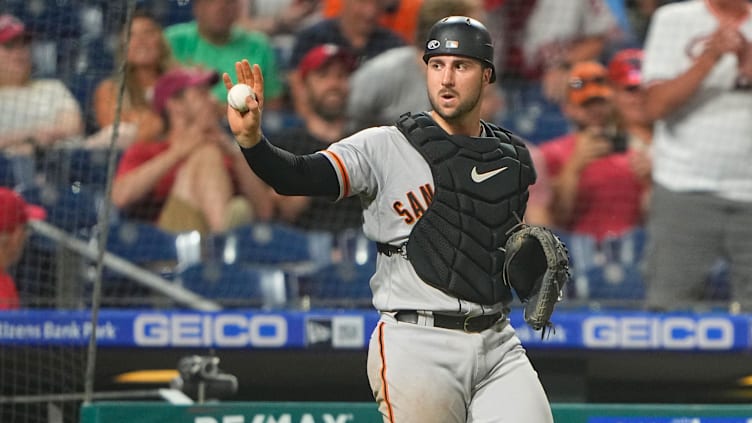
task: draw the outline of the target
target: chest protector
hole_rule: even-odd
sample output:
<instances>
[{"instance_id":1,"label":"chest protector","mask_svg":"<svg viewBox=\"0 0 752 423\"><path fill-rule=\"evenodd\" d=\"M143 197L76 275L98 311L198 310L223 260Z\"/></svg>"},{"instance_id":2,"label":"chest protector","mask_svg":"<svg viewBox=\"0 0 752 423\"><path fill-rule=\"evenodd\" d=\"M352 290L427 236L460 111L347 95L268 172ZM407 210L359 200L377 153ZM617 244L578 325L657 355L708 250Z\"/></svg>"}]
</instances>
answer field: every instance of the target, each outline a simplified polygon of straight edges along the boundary
<instances>
[{"instance_id":1,"label":"chest protector","mask_svg":"<svg viewBox=\"0 0 752 423\"><path fill-rule=\"evenodd\" d=\"M493 137L450 136L425 113L413 115L408 113L400 117L396 126L429 164L433 176L434 194L428 209L413 227L406 248L407 256L419 276L428 284L461 299L486 305L512 300L511 291L502 281L506 233L523 218L528 197L528 187L535 182L536 176L528 150L519 138L493 125L482 122L485 132Z\"/></svg>"}]
</instances>

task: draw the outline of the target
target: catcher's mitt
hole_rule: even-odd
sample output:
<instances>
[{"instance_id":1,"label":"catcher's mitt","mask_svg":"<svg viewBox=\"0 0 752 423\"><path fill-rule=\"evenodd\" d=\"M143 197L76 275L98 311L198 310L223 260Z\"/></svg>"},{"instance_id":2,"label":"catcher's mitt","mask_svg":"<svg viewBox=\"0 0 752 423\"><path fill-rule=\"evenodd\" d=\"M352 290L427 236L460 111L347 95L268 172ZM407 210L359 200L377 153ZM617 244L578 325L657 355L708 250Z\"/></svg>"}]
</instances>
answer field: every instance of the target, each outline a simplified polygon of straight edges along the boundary
<instances>
[{"instance_id":1,"label":"catcher's mitt","mask_svg":"<svg viewBox=\"0 0 752 423\"><path fill-rule=\"evenodd\" d=\"M542 330L542 338L547 328L552 326L550 320L555 305L560 299L565 283L570 279L568 253L565 245L548 229L543 227L520 224L508 238L505 247L505 259L503 277L505 283L513 288L524 305L524 320L535 330Z\"/></svg>"}]
</instances>

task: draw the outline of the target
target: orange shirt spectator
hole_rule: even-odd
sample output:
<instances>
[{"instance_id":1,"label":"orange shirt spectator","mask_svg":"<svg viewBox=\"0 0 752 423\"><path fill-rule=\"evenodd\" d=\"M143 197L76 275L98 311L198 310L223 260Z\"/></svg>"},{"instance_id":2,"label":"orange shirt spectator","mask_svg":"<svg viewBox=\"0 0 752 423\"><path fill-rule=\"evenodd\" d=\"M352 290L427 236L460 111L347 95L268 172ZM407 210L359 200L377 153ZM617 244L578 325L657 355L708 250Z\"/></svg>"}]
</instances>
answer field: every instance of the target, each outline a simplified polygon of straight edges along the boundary
<instances>
[{"instance_id":1,"label":"orange shirt spectator","mask_svg":"<svg viewBox=\"0 0 752 423\"><path fill-rule=\"evenodd\" d=\"M413 43L417 26L418 14L423 0L398 0L393 2L393 6L388 6L384 14L379 21L381 25L397 33L405 39L407 43ZM322 14L324 18L332 18L339 15L342 7L342 0L324 0L322 7Z\"/></svg>"}]
</instances>

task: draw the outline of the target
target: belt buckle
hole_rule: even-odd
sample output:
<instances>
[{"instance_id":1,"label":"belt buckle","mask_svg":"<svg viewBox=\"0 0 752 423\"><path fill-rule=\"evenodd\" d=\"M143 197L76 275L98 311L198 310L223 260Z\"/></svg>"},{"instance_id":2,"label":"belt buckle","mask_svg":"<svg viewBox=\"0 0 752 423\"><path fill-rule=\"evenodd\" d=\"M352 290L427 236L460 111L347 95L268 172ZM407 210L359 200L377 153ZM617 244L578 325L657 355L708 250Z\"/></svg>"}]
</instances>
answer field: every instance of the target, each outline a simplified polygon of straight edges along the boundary
<instances>
[{"instance_id":1,"label":"belt buckle","mask_svg":"<svg viewBox=\"0 0 752 423\"><path fill-rule=\"evenodd\" d=\"M474 319L480 316L476 316L468 315L469 316L465 316L463 323L463 331L468 332L478 332L474 330L472 330L468 327L471 323L472 319Z\"/></svg>"}]
</instances>

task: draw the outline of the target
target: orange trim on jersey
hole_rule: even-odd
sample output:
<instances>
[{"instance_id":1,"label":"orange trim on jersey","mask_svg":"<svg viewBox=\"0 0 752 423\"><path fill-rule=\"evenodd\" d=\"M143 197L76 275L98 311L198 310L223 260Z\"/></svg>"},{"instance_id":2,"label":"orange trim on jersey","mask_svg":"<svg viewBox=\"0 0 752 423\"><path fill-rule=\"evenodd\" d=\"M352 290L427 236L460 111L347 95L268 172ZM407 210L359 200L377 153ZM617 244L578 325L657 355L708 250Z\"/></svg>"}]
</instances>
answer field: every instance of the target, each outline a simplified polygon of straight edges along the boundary
<instances>
[{"instance_id":1,"label":"orange trim on jersey","mask_svg":"<svg viewBox=\"0 0 752 423\"><path fill-rule=\"evenodd\" d=\"M324 153L329 155L336 164L342 176L343 192L342 198L349 196L350 191L350 187L349 176L347 171L341 159L337 154L333 152L328 150L324 150Z\"/></svg>"},{"instance_id":2,"label":"orange trim on jersey","mask_svg":"<svg viewBox=\"0 0 752 423\"><path fill-rule=\"evenodd\" d=\"M394 423L394 416L392 407L391 403L389 399L389 395L388 386L386 378L386 360L385 356L384 333L384 322L380 322L378 332L379 330L379 346L380 356L382 364L382 368L380 373L381 381L383 387L384 393L384 400L386 405L388 417L390 423Z\"/></svg>"}]
</instances>

